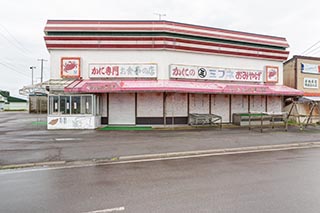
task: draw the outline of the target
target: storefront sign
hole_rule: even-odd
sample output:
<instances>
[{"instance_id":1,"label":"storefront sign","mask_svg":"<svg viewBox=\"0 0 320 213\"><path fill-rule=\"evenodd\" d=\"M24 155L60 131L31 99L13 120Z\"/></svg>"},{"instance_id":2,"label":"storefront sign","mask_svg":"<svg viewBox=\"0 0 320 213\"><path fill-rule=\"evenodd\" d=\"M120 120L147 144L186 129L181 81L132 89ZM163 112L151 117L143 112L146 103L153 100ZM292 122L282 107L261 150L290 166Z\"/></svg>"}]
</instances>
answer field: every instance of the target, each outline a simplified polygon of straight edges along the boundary
<instances>
[{"instance_id":1,"label":"storefront sign","mask_svg":"<svg viewBox=\"0 0 320 213\"><path fill-rule=\"evenodd\" d=\"M89 64L89 77L92 78L157 78L157 65L155 64Z\"/></svg>"},{"instance_id":2,"label":"storefront sign","mask_svg":"<svg viewBox=\"0 0 320 213\"><path fill-rule=\"evenodd\" d=\"M279 72L279 68L274 66L266 66L266 82L271 82L276 83L278 82Z\"/></svg>"},{"instance_id":3,"label":"storefront sign","mask_svg":"<svg viewBox=\"0 0 320 213\"><path fill-rule=\"evenodd\" d=\"M78 57L64 57L62 58L61 59L61 78L79 78L80 76L80 58Z\"/></svg>"},{"instance_id":4,"label":"storefront sign","mask_svg":"<svg viewBox=\"0 0 320 213\"><path fill-rule=\"evenodd\" d=\"M317 89L318 89L318 79L316 78L304 78L304 88Z\"/></svg>"},{"instance_id":5,"label":"storefront sign","mask_svg":"<svg viewBox=\"0 0 320 213\"><path fill-rule=\"evenodd\" d=\"M215 80L236 81L259 82L263 82L263 71L257 70L246 70L230 68L225 68L203 67L194 66L180 65L176 65L172 64L170 67L170 78L181 79L196 79Z\"/></svg>"},{"instance_id":6,"label":"storefront sign","mask_svg":"<svg viewBox=\"0 0 320 213\"><path fill-rule=\"evenodd\" d=\"M316 64L309 64L301 63L301 72L305 73L316 74L320 74L320 65Z\"/></svg>"}]
</instances>

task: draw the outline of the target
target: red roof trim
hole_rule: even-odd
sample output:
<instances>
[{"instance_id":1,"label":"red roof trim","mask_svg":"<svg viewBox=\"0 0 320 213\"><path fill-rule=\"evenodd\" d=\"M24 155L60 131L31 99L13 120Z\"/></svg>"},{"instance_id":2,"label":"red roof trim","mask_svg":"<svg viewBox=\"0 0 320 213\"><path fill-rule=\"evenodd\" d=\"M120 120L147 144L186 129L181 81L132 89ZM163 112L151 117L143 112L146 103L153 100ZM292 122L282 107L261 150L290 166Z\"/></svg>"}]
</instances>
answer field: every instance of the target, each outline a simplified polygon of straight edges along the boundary
<instances>
[{"instance_id":1,"label":"red roof trim","mask_svg":"<svg viewBox=\"0 0 320 213\"><path fill-rule=\"evenodd\" d=\"M64 91L74 93L87 93L128 92L152 92L156 91L167 92L179 92L186 93L184 92L198 93L221 94L258 95L286 95L290 96L294 95L299 96L303 95L303 92L295 89L284 86L275 85L241 84L220 83L208 82L183 81L169 80L148 80L150 81L142 80L123 80L119 81L111 80L77 80L77 83L72 83L66 87L65 87Z\"/></svg>"},{"instance_id":2,"label":"red roof trim","mask_svg":"<svg viewBox=\"0 0 320 213\"><path fill-rule=\"evenodd\" d=\"M258 54L246 53L236 52L230 51L216 50L201 48L181 46L177 46L162 44L47 44L47 48L50 49L91 49L95 48L100 49L151 49L159 49L178 50L207 53L218 54L228 55L241 56L251 57L258 58L274 59L275 60L283 61L287 59L287 56L277 56Z\"/></svg>"},{"instance_id":3,"label":"red roof trim","mask_svg":"<svg viewBox=\"0 0 320 213\"><path fill-rule=\"evenodd\" d=\"M200 41L184 39L167 37L70 37L50 36L46 36L44 41L165 41L178 42L190 44L206 45L207 46L218 47L233 48L245 50L260 51L273 53L288 54L290 53L288 51L280 50L276 50L264 48L257 48L245 46L235 45L220 43L212 42Z\"/></svg>"},{"instance_id":4,"label":"red roof trim","mask_svg":"<svg viewBox=\"0 0 320 213\"><path fill-rule=\"evenodd\" d=\"M142 20L138 21L132 20L134 21L116 20L111 21L105 20L48 20L46 25L53 24L83 24L81 25L100 24L117 25L121 24L126 25L139 24L143 25L144 24L164 25L164 24L172 26L177 26L184 27L192 29L205 30L216 32L228 33L246 36L252 36L261 38L274 39L286 42L286 39L282 37L272 36L268 35L264 35L246 32L237 31L218 28L203 26L183 23L168 21L144 21Z\"/></svg>"},{"instance_id":5,"label":"red roof trim","mask_svg":"<svg viewBox=\"0 0 320 213\"><path fill-rule=\"evenodd\" d=\"M206 37L223 39L227 40L240 41L250 42L253 43L270 45L284 47L289 47L289 46L285 40L281 40L275 39L273 39L283 43L279 43L270 41L266 41L249 38L242 38L234 36L229 36L216 34L212 33L196 32L188 30L179 30L167 28L158 28L146 27L140 28L134 27L128 28L130 27L118 27L114 28L110 27L45 27L45 31L56 31L77 32L90 31L104 32L108 31L109 32L115 32L113 31L122 32L136 31L141 32L165 32L178 33L192 35L198 35Z\"/></svg>"}]
</instances>

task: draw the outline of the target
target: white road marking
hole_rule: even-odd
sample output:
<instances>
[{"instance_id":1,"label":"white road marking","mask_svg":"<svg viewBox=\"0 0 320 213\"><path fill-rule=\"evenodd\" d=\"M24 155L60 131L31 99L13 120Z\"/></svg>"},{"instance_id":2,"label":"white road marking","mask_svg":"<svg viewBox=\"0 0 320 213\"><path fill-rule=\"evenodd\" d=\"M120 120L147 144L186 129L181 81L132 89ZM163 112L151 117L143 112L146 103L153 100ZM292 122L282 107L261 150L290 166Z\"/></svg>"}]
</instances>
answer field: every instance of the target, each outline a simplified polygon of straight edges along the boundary
<instances>
[{"instance_id":1,"label":"white road marking","mask_svg":"<svg viewBox=\"0 0 320 213\"><path fill-rule=\"evenodd\" d=\"M111 212L124 211L125 209L125 207L115 207L117 208L112 208L108 209L98 210L87 212L84 213L106 213Z\"/></svg>"},{"instance_id":2,"label":"white road marking","mask_svg":"<svg viewBox=\"0 0 320 213\"><path fill-rule=\"evenodd\" d=\"M77 140L81 140L81 138L56 138L53 140L60 141L66 141Z\"/></svg>"}]
</instances>

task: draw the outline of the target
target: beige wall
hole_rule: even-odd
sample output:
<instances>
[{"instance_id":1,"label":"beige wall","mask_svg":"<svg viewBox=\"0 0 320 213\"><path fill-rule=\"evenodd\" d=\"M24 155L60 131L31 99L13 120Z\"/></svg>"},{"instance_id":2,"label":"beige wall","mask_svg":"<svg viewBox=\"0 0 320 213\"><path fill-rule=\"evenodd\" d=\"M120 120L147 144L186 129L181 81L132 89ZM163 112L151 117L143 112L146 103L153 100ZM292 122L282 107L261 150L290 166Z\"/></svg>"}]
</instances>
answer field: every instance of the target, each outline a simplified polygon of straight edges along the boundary
<instances>
[{"instance_id":1,"label":"beige wall","mask_svg":"<svg viewBox=\"0 0 320 213\"><path fill-rule=\"evenodd\" d=\"M295 88L295 70L294 68L295 62L294 58L293 60L291 60L285 64L284 64L283 68L284 74L283 72L284 78L284 85L294 88Z\"/></svg>"},{"instance_id":2,"label":"beige wall","mask_svg":"<svg viewBox=\"0 0 320 213\"><path fill-rule=\"evenodd\" d=\"M309 93L319 93L320 95L320 88L316 89L314 89L304 88L304 78L314 78L318 79L318 83L320 83L320 73L318 74L310 74L302 73L301 70L301 65L302 63L311 64L315 64L319 65L320 64L320 60L315 60L301 59L297 59L297 89Z\"/></svg>"}]
</instances>

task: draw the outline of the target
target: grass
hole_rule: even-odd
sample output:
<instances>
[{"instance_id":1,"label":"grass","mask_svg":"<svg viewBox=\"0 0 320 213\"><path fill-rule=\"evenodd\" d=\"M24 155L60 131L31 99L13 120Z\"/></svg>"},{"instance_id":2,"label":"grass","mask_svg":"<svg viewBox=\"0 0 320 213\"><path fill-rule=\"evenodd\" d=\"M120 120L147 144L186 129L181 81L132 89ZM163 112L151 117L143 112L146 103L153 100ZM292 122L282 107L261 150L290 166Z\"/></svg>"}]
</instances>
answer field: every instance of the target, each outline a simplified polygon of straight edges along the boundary
<instances>
[{"instance_id":1,"label":"grass","mask_svg":"<svg viewBox=\"0 0 320 213\"><path fill-rule=\"evenodd\" d=\"M47 122L43 121L35 121L30 124L35 125L45 125L43 126L47 125Z\"/></svg>"},{"instance_id":2,"label":"grass","mask_svg":"<svg viewBox=\"0 0 320 213\"><path fill-rule=\"evenodd\" d=\"M150 126L104 126L106 127L102 127L97 130L110 131L114 131L112 130L121 131L128 131L132 130L130 131L143 130L152 130L152 127Z\"/></svg>"}]
</instances>

